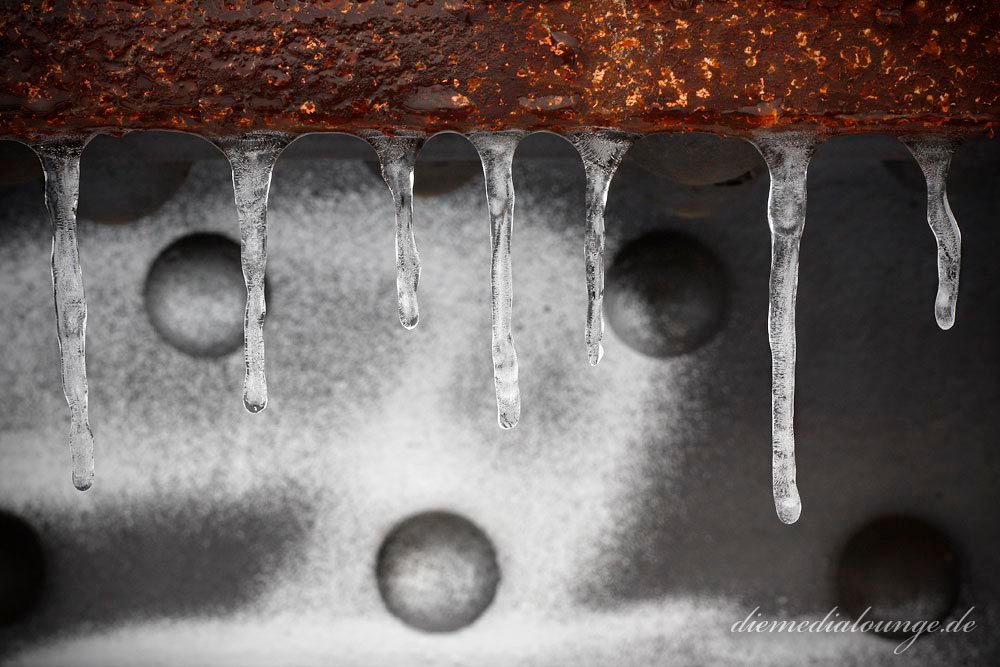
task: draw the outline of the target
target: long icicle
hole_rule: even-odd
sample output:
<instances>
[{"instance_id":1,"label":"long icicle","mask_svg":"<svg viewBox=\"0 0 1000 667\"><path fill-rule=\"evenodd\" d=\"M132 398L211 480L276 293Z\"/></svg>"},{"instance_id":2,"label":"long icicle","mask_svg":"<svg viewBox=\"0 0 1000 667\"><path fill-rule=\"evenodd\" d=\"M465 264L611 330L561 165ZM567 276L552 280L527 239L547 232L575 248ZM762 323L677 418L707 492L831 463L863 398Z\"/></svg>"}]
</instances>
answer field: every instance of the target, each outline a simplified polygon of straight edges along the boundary
<instances>
[{"instance_id":1,"label":"long icicle","mask_svg":"<svg viewBox=\"0 0 1000 667\"><path fill-rule=\"evenodd\" d=\"M938 287L935 303L935 317L940 329L949 330L955 324L961 262L961 233L949 203L947 193L947 178L953 154L959 145L959 141L948 137L928 135L900 137L915 158L924 174L927 182L927 220L937 242Z\"/></svg>"},{"instance_id":2,"label":"long icicle","mask_svg":"<svg viewBox=\"0 0 1000 667\"><path fill-rule=\"evenodd\" d=\"M71 413L70 443L73 484L83 492L92 486L94 475L94 437L89 423L88 388L85 359L87 311L82 273L78 252L76 210L78 202L81 154L89 138L71 137L36 143L33 148L41 162L45 178L45 201L52 225L53 235L51 263L58 338L60 346L63 390Z\"/></svg>"},{"instance_id":3,"label":"long icicle","mask_svg":"<svg viewBox=\"0 0 1000 667\"><path fill-rule=\"evenodd\" d=\"M417 155L424 142L424 136L401 135L387 136L377 132L372 132L362 135L375 150L380 161L382 175L393 197L396 228L395 241L397 280L398 313L401 324L409 330L417 326L419 318L417 293L421 267L412 226L414 169Z\"/></svg>"},{"instance_id":4,"label":"long icicle","mask_svg":"<svg viewBox=\"0 0 1000 667\"><path fill-rule=\"evenodd\" d=\"M515 427L520 417L521 402L518 381L518 362L511 331L513 291L511 257L511 242L515 196L512 178L512 160L517 146L525 132L513 130L496 132L477 132L468 136L480 155L483 168L490 216L492 257L491 266L492 347L495 387L498 411L498 421L502 429Z\"/></svg>"},{"instance_id":5,"label":"long icicle","mask_svg":"<svg viewBox=\"0 0 1000 667\"><path fill-rule=\"evenodd\" d=\"M568 133L567 138L573 143L584 163L586 178L586 221L584 250L588 303L585 339L590 365L595 366L603 359L604 351L602 341L604 333L603 302L605 284L604 261L605 239L605 210L610 183L624 155L638 137L636 135L610 129L596 128Z\"/></svg>"},{"instance_id":6,"label":"long icicle","mask_svg":"<svg viewBox=\"0 0 1000 667\"><path fill-rule=\"evenodd\" d=\"M247 291L247 301L244 324L246 373L244 387L244 405L249 412L256 413L264 409L267 403L263 331L266 314L265 285L267 226L267 202L273 166L281 152L293 139L292 135L273 132L256 132L248 134L219 138L214 141L225 154L231 164L235 198L241 230L241 260Z\"/></svg>"},{"instance_id":7,"label":"long icicle","mask_svg":"<svg viewBox=\"0 0 1000 667\"><path fill-rule=\"evenodd\" d=\"M807 174L809 163L818 143L817 136L797 133L762 134L754 135L753 141L768 166L770 177L768 205L768 219L772 237L769 309L769 339L772 356L772 481L775 506L779 519L786 524L796 523L801 513L801 502L796 482L794 419L795 365L796 359L795 313L800 242L806 218Z\"/></svg>"}]
</instances>

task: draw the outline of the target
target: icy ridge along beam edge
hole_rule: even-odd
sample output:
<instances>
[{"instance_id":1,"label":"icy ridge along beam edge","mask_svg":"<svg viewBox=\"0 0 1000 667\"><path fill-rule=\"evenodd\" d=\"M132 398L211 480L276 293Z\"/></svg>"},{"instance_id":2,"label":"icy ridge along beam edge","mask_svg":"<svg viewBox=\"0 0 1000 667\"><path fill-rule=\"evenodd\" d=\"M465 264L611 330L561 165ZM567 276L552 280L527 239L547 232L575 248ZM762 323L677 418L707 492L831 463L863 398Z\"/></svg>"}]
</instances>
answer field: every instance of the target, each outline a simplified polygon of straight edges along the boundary
<instances>
[{"instance_id":1,"label":"icy ridge along beam edge","mask_svg":"<svg viewBox=\"0 0 1000 667\"><path fill-rule=\"evenodd\" d=\"M675 129L744 133L763 127L841 132L938 130L959 133L991 133L1000 116L1000 4L992 0L937 2L927 0L575 0L571 2L448 0L233 1L51 0L16 3L0 0L0 71L0 137L31 140L43 135L169 129L216 135L264 129L288 132L381 130L464 131L512 129L565 131L582 127L610 127L641 133Z\"/></svg>"}]
</instances>

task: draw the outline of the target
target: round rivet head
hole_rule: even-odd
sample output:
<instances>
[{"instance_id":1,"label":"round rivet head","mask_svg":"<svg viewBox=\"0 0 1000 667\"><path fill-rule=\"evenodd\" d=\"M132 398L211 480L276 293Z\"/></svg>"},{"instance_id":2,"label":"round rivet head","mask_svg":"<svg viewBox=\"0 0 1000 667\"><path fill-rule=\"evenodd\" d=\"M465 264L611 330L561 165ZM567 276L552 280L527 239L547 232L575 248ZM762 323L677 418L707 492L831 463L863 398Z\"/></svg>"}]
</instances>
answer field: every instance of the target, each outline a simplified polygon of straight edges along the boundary
<instances>
[{"instance_id":1,"label":"round rivet head","mask_svg":"<svg viewBox=\"0 0 1000 667\"><path fill-rule=\"evenodd\" d=\"M145 289L146 310L153 326L163 339L179 350L194 357L220 357L239 349L243 342L243 329L246 301L246 289L241 265L239 244L218 234L199 233L182 238L164 249L154 262L148 274Z\"/></svg>"},{"instance_id":2,"label":"round rivet head","mask_svg":"<svg viewBox=\"0 0 1000 667\"><path fill-rule=\"evenodd\" d=\"M725 268L715 254L699 241L689 236L675 232L657 231L630 242L617 255L608 272L605 300L605 316L613 332L634 350L652 357L669 358L693 352L712 338L723 327L727 313L729 285Z\"/></svg>"},{"instance_id":3,"label":"round rivet head","mask_svg":"<svg viewBox=\"0 0 1000 667\"><path fill-rule=\"evenodd\" d=\"M949 539L939 530L919 519L903 516L887 516L868 523L849 539L839 558L836 574L837 591L840 606L857 618L864 614L864 621L881 622L908 621L940 621L946 618L956 604L960 587L960 574L957 553ZM892 638L906 636L913 633L898 633L891 631L881 633Z\"/></svg>"},{"instance_id":4,"label":"round rivet head","mask_svg":"<svg viewBox=\"0 0 1000 667\"><path fill-rule=\"evenodd\" d=\"M385 539L379 552L376 573L379 591L388 610L408 625L426 632L452 632L471 625L493 602L500 579L500 572L493 544L481 529L465 518L446 512L429 512L417 515L398 524Z\"/></svg>"},{"instance_id":5,"label":"round rivet head","mask_svg":"<svg viewBox=\"0 0 1000 667\"><path fill-rule=\"evenodd\" d=\"M763 169L764 165L755 148L749 143L741 139L722 137L706 133L693 132L689 133L667 133L647 135L633 145L629 152L629 159L636 162L649 172L686 186L700 186L719 185L742 181L752 178Z\"/></svg>"}]
</instances>

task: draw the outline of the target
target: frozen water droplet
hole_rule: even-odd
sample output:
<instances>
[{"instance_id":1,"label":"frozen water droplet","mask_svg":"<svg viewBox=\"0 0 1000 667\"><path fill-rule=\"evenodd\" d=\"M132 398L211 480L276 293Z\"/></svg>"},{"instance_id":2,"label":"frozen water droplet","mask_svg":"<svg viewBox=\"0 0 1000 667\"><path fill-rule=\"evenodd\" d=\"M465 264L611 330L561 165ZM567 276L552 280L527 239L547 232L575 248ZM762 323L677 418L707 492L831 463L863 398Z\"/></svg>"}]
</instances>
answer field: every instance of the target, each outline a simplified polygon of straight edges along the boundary
<instances>
[{"instance_id":1,"label":"frozen water droplet","mask_svg":"<svg viewBox=\"0 0 1000 667\"><path fill-rule=\"evenodd\" d=\"M585 338L590 364L595 366L602 360L604 352L602 342L604 332L603 301L605 284L604 269L605 227L604 216L610 182L624 155L638 136L619 131L607 129L588 129L566 135L580 153L585 168L586 180L585 262L588 299L588 306Z\"/></svg>"},{"instance_id":2,"label":"frozen water droplet","mask_svg":"<svg viewBox=\"0 0 1000 667\"><path fill-rule=\"evenodd\" d=\"M787 132L754 135L753 141L767 164L770 174L770 187L768 203L768 219L772 237L769 318L769 339L772 356L772 479L775 507L780 520L787 524L797 522L801 512L801 503L796 481L794 426L795 361L796 357L795 314L800 242L806 218L808 165L820 139L814 135Z\"/></svg>"},{"instance_id":3,"label":"frozen water droplet","mask_svg":"<svg viewBox=\"0 0 1000 667\"><path fill-rule=\"evenodd\" d=\"M396 254L398 308L400 322L407 330L417 326L419 316L417 292L421 269L420 262L412 227L414 168L418 152L424 142L424 137L408 135L387 136L377 132L370 132L362 135L376 151L380 161L382 175L392 194L395 210L396 232L395 242Z\"/></svg>"},{"instance_id":4,"label":"frozen water droplet","mask_svg":"<svg viewBox=\"0 0 1000 667\"><path fill-rule=\"evenodd\" d=\"M244 325L246 375L244 389L244 405L248 411L255 413L265 409L267 401L263 332L266 314L265 284L267 226L267 202L273 166L281 152L293 139L292 135L274 132L256 132L243 135L216 138L214 142L225 154L231 165L235 199L241 230L241 260L247 291L247 302Z\"/></svg>"},{"instance_id":5,"label":"frozen water droplet","mask_svg":"<svg viewBox=\"0 0 1000 667\"><path fill-rule=\"evenodd\" d=\"M958 296L961 259L961 233L948 201L947 190L947 179L952 157L959 144L958 140L941 136L919 135L900 138L914 156L926 178L928 199L927 220L937 242L938 287L935 305L935 316L940 329L949 330L955 323Z\"/></svg>"},{"instance_id":6,"label":"frozen water droplet","mask_svg":"<svg viewBox=\"0 0 1000 667\"><path fill-rule=\"evenodd\" d=\"M77 489L86 490L92 486L94 474L94 438L89 422L85 346L87 311L82 272L78 254L76 213L79 193L80 157L89 138L70 137L40 142L32 146L41 161L45 179L45 201L53 228L52 273L58 336L61 355L63 390L72 415L69 439L73 469L73 483Z\"/></svg>"},{"instance_id":7,"label":"frozen water droplet","mask_svg":"<svg viewBox=\"0 0 1000 667\"><path fill-rule=\"evenodd\" d=\"M512 130L497 132L478 132L468 135L480 156L484 172L491 226L492 261L491 265L492 347L495 386L498 410L498 420L502 429L515 427L520 417L520 400L517 357L511 332L513 291L511 257L511 242L515 196L512 178L512 161L516 147L526 133Z\"/></svg>"}]
</instances>

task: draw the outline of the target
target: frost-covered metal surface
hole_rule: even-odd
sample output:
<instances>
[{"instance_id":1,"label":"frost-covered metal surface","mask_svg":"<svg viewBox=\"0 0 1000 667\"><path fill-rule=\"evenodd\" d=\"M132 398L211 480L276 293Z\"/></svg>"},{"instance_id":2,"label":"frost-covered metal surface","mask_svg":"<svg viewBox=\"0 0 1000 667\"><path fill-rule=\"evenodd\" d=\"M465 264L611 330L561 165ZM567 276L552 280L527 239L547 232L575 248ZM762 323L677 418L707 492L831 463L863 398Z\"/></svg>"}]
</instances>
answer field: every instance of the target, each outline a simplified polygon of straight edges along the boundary
<instances>
[{"instance_id":1,"label":"frost-covered metal surface","mask_svg":"<svg viewBox=\"0 0 1000 667\"><path fill-rule=\"evenodd\" d=\"M605 358L596 369L582 360L581 331L588 304L579 268L585 174L572 147L555 142L534 151L553 160L514 159L513 180L518 192L518 346L525 417L516 430L498 430L490 373L487 211L478 177L446 195L416 198L423 261L421 325L406 332L396 318L392 201L377 173L356 162L296 159L321 137L291 145L276 165L271 193L269 375L273 390L268 411L249 416L237 402L244 359L239 351L214 360L189 356L159 337L148 318L142 283L159 254L180 238L207 231L238 239L225 160L196 162L185 184L163 207L126 226L79 222L81 262L88 277L91 408L101 424L99 483L82 495L66 483L65 428L54 340L47 271L51 237L39 179L0 191L0 251L4 352L0 357L0 509L21 516L37 529L49 563L47 588L34 614L0 630L0 663L25 665L206 664L482 665L995 665L1000 563L996 473L998 327L996 150L992 144L967 144L956 153L948 192L966 238L962 318L944 335L928 309L937 279L923 174L902 145L888 138L831 139L818 149L809 171L809 232L803 237L798 316L799 483L809 500L807 515L792 527L773 520L767 459L769 420L766 301L769 261L766 176L732 185L690 188L655 177L626 156L610 189L607 217L609 274L623 245L662 229L694 235L731 273L727 323L704 347L683 356L659 360L631 350L609 321ZM920 517L943 527L961 557L962 588L956 612L975 606L976 630L966 636L926 636L902 657L891 654L895 643L870 635L747 635L729 631L759 604L767 617L819 619L836 603L834 561L851 532L889 511ZM374 565L379 545L396 524L417 512L439 509L471 518L493 542L502 574L495 599L475 623L453 635L430 637L403 626L380 602ZM526 156L548 137L530 136L521 143ZM469 145L462 165L478 159Z\"/></svg>"},{"instance_id":2,"label":"frost-covered metal surface","mask_svg":"<svg viewBox=\"0 0 1000 667\"><path fill-rule=\"evenodd\" d=\"M990 0L944 2L888 0L694 0L613 0L494 2L483 0L305 0L144 2L140 0L27 0L0 15L0 137L94 130L181 129L212 134L254 129L290 131L373 129L459 130L613 127L634 132L673 128L744 129L766 126L824 126L838 130L913 129L942 125L985 132L1000 118L1000 5Z\"/></svg>"}]
</instances>

